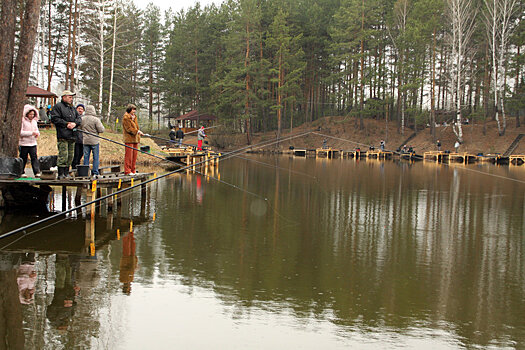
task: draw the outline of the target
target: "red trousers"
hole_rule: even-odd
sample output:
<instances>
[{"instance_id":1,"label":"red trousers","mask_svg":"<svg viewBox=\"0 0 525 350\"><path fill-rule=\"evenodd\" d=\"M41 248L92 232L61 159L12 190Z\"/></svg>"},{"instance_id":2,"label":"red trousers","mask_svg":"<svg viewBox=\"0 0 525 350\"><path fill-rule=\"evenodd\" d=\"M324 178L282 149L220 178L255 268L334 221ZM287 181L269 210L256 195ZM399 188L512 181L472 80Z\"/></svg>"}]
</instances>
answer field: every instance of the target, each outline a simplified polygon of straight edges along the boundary
<instances>
[{"instance_id":1,"label":"red trousers","mask_svg":"<svg viewBox=\"0 0 525 350\"><path fill-rule=\"evenodd\" d=\"M136 172L135 166L137 157L138 151L127 147L125 149L124 171L125 174L134 173ZM126 146L132 147L136 149L138 148L138 143L125 143Z\"/></svg>"},{"instance_id":2,"label":"red trousers","mask_svg":"<svg viewBox=\"0 0 525 350\"><path fill-rule=\"evenodd\" d=\"M203 140L198 140L198 150L202 150L202 148Z\"/></svg>"}]
</instances>

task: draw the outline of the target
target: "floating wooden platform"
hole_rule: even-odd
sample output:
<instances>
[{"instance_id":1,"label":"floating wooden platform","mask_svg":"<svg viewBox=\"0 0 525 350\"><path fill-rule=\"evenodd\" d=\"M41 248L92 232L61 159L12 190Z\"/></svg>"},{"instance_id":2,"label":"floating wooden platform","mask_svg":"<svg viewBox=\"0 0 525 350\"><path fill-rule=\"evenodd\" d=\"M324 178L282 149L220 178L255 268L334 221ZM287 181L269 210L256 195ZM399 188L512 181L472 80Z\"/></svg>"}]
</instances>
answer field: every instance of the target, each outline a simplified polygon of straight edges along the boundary
<instances>
[{"instance_id":1,"label":"floating wooden platform","mask_svg":"<svg viewBox=\"0 0 525 350\"><path fill-rule=\"evenodd\" d=\"M525 163L525 155L511 155L507 158L509 158L509 164L516 165L521 165Z\"/></svg>"},{"instance_id":2,"label":"floating wooden platform","mask_svg":"<svg viewBox=\"0 0 525 350\"><path fill-rule=\"evenodd\" d=\"M168 153L167 160L173 161L181 165L186 166L199 163L204 162L208 165L217 166L219 162L220 153L213 152L209 150L201 151L197 150L192 147L182 147L180 148L165 148L164 152Z\"/></svg>"},{"instance_id":3,"label":"floating wooden platform","mask_svg":"<svg viewBox=\"0 0 525 350\"><path fill-rule=\"evenodd\" d=\"M293 149L292 152L293 155L296 156L306 157L309 154L311 154L315 155L316 151L316 149Z\"/></svg>"},{"instance_id":4,"label":"floating wooden platform","mask_svg":"<svg viewBox=\"0 0 525 350\"><path fill-rule=\"evenodd\" d=\"M389 151L374 150L370 150L366 152L366 156L370 158L385 159L389 159L393 157L393 152Z\"/></svg>"},{"instance_id":5,"label":"floating wooden platform","mask_svg":"<svg viewBox=\"0 0 525 350\"><path fill-rule=\"evenodd\" d=\"M334 158L339 155L341 155L342 152L343 151L330 148L319 148L315 150L315 153L316 157L321 157Z\"/></svg>"}]
</instances>

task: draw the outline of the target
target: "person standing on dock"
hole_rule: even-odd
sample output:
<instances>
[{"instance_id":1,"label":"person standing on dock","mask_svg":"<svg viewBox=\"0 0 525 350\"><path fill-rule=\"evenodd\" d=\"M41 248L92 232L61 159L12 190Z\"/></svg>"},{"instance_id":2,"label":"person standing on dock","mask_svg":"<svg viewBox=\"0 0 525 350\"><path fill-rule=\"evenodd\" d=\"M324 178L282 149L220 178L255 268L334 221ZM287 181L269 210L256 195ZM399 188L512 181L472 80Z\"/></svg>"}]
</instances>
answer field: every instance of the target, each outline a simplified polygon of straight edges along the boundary
<instances>
[{"instance_id":1,"label":"person standing on dock","mask_svg":"<svg viewBox=\"0 0 525 350\"><path fill-rule=\"evenodd\" d=\"M460 145L459 141L456 141L454 145L455 151L457 153L458 153Z\"/></svg>"},{"instance_id":2,"label":"person standing on dock","mask_svg":"<svg viewBox=\"0 0 525 350\"><path fill-rule=\"evenodd\" d=\"M436 144L437 146L438 151L441 151L441 143L439 139L438 139Z\"/></svg>"},{"instance_id":3,"label":"person standing on dock","mask_svg":"<svg viewBox=\"0 0 525 350\"><path fill-rule=\"evenodd\" d=\"M51 122L55 125L57 134L58 160L57 159L58 175L59 179L69 177L69 168L73 160L75 144L75 135L73 131L74 128L80 127L81 123L81 118L72 104L75 93L68 90L62 91L62 100L54 106L51 112Z\"/></svg>"},{"instance_id":4,"label":"person standing on dock","mask_svg":"<svg viewBox=\"0 0 525 350\"><path fill-rule=\"evenodd\" d=\"M82 125L81 129L85 131L91 133L83 135L83 154L84 158L83 165L89 165L90 157L90 153L93 152L93 160L92 175L99 175L99 137L93 136L104 132L105 129L100 119L96 115L96 111L94 106L88 105L86 108L86 112L84 117L82 121Z\"/></svg>"},{"instance_id":5,"label":"person standing on dock","mask_svg":"<svg viewBox=\"0 0 525 350\"><path fill-rule=\"evenodd\" d=\"M137 107L133 104L129 104L126 109L126 113L124 115L122 119L123 130L123 134L124 142L128 147L125 148L125 158L124 171L125 175L135 175L136 171L136 161L138 152L137 149L140 142L140 136L145 134L141 131L140 131L136 115L136 111Z\"/></svg>"},{"instance_id":6,"label":"person standing on dock","mask_svg":"<svg viewBox=\"0 0 525 350\"><path fill-rule=\"evenodd\" d=\"M169 143L168 142L168 147L172 145L172 144L176 142L176 132L175 127L172 127L169 133L169 137L170 141L173 141Z\"/></svg>"},{"instance_id":7,"label":"person standing on dock","mask_svg":"<svg viewBox=\"0 0 525 350\"><path fill-rule=\"evenodd\" d=\"M198 131L198 150L202 151L202 145L205 138L207 137L204 131L204 126L201 126L199 130Z\"/></svg>"},{"instance_id":8,"label":"person standing on dock","mask_svg":"<svg viewBox=\"0 0 525 350\"><path fill-rule=\"evenodd\" d=\"M81 163L80 162L82 159L84 151L83 148L83 133L79 131L74 131L75 137L75 146L73 160L71 165L72 169L76 169L76 166ZM82 104L77 104L76 109L81 119L82 119L85 110L85 106Z\"/></svg>"},{"instance_id":9,"label":"person standing on dock","mask_svg":"<svg viewBox=\"0 0 525 350\"><path fill-rule=\"evenodd\" d=\"M19 142L20 157L23 161L23 169L25 170L28 155L30 156L33 172L35 177L40 177L40 166L37 154L37 139L40 135L37 122L38 120L38 112L35 107L28 104L24 106ZM24 173L22 177L26 177Z\"/></svg>"},{"instance_id":10,"label":"person standing on dock","mask_svg":"<svg viewBox=\"0 0 525 350\"><path fill-rule=\"evenodd\" d=\"M179 126L177 131L176 132L175 136L178 141L178 145L180 149L182 146L182 142L184 137L184 133L181 127Z\"/></svg>"},{"instance_id":11,"label":"person standing on dock","mask_svg":"<svg viewBox=\"0 0 525 350\"><path fill-rule=\"evenodd\" d=\"M386 141L382 140L380 142L380 150L383 152L385 149L385 142Z\"/></svg>"}]
</instances>

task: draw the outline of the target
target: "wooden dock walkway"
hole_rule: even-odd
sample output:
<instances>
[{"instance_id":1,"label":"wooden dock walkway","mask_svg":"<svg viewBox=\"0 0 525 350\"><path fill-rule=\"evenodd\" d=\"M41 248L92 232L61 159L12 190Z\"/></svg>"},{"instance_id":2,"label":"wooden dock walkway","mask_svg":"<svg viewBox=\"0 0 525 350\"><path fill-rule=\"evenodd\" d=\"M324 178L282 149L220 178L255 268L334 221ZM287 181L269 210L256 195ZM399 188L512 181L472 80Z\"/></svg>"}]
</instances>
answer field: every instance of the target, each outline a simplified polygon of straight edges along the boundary
<instances>
[{"instance_id":1,"label":"wooden dock walkway","mask_svg":"<svg viewBox=\"0 0 525 350\"><path fill-rule=\"evenodd\" d=\"M13 179L0 179L0 188L4 202L4 207L9 208L26 207L47 205L49 194L52 190L52 187L61 187L63 199L67 193L68 188L76 189L75 203L79 203L84 189L87 193L92 192L92 200L100 196L103 188L110 194L119 190L123 187L134 186L136 182L144 182L155 173L139 173L133 176L120 173L113 172L100 175L96 178L88 177L72 177L64 179L19 178ZM146 188L146 184L141 184L141 191L145 196ZM66 211L66 202L62 201L62 210ZM112 207L113 203L108 204Z\"/></svg>"}]
</instances>

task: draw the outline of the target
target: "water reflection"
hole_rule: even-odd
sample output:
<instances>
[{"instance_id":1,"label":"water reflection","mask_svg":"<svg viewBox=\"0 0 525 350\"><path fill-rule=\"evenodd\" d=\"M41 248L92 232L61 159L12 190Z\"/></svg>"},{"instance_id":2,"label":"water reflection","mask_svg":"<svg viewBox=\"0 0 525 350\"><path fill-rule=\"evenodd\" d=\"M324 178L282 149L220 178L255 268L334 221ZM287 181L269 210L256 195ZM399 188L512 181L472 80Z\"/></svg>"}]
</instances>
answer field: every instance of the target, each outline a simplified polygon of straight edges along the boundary
<instances>
[{"instance_id":1,"label":"water reflection","mask_svg":"<svg viewBox=\"0 0 525 350\"><path fill-rule=\"evenodd\" d=\"M131 283L133 282L135 271L138 265L138 260L135 254L136 246L133 232L127 232L122 239L122 255L120 261L120 281L122 284L122 292L129 295L131 292Z\"/></svg>"},{"instance_id":2,"label":"water reflection","mask_svg":"<svg viewBox=\"0 0 525 350\"><path fill-rule=\"evenodd\" d=\"M254 340L263 338L261 347L343 348L348 347L473 347L477 346L520 347L525 343L525 264L524 243L525 196L522 184L455 168L423 163L277 158L256 158L277 167L273 168L244 160L221 162L221 180L236 185L237 189L201 175L187 174L174 176L154 187L144 211L138 196L119 205L116 214L101 209L92 221L89 215L67 220L22 239L0 242L10 245L0 254L0 290L12 291L0 295L3 311L12 315L10 328L13 334L25 328L25 348L63 347L110 348L165 346L232 348L254 348ZM503 168L472 166L474 170L525 180L525 172ZM0 229L20 222L20 218L6 217ZM156 213L156 222L149 219Z\"/></svg>"}]
</instances>

